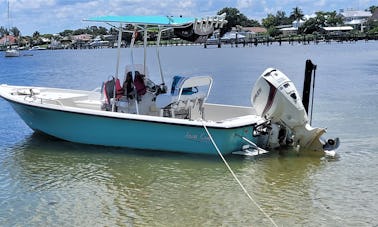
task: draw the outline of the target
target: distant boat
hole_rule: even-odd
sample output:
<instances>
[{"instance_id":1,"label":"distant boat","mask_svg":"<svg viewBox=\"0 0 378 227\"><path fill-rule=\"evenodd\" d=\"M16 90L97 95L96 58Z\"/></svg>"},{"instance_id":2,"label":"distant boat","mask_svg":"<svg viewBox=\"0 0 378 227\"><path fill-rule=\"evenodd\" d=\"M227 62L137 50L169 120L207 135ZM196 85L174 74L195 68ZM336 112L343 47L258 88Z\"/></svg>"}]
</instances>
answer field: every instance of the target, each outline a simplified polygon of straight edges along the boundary
<instances>
[{"instance_id":1,"label":"distant boat","mask_svg":"<svg viewBox=\"0 0 378 227\"><path fill-rule=\"evenodd\" d=\"M245 36L236 32L229 32L227 33L222 37L221 36L221 41L227 43L231 43L236 42L237 39L239 43L243 42L245 40Z\"/></svg>"},{"instance_id":2,"label":"distant boat","mask_svg":"<svg viewBox=\"0 0 378 227\"><path fill-rule=\"evenodd\" d=\"M47 50L47 48L38 46L33 46L33 47L29 49L31 50Z\"/></svg>"},{"instance_id":3,"label":"distant boat","mask_svg":"<svg viewBox=\"0 0 378 227\"><path fill-rule=\"evenodd\" d=\"M109 41L104 41L99 38L95 38L90 44L89 42L89 46L92 47L104 47L109 46Z\"/></svg>"},{"instance_id":4,"label":"distant boat","mask_svg":"<svg viewBox=\"0 0 378 227\"><path fill-rule=\"evenodd\" d=\"M206 41L204 45L204 46L206 49L208 45L218 45L216 46L221 47L221 41L220 37L212 36L210 37L206 40Z\"/></svg>"},{"instance_id":5,"label":"distant boat","mask_svg":"<svg viewBox=\"0 0 378 227\"><path fill-rule=\"evenodd\" d=\"M18 49L12 48L10 48L6 50L5 53L5 57L19 57L20 55L20 53Z\"/></svg>"},{"instance_id":6,"label":"distant boat","mask_svg":"<svg viewBox=\"0 0 378 227\"><path fill-rule=\"evenodd\" d=\"M5 57L19 57L20 55L20 53L18 49L18 45L17 47L12 46L10 46L6 49L5 53ZM10 24L10 20L9 5L9 0L8 3L8 8L7 12L8 16L8 24ZM9 45L9 38L7 34L6 37L6 42L5 40L6 45Z\"/></svg>"}]
</instances>

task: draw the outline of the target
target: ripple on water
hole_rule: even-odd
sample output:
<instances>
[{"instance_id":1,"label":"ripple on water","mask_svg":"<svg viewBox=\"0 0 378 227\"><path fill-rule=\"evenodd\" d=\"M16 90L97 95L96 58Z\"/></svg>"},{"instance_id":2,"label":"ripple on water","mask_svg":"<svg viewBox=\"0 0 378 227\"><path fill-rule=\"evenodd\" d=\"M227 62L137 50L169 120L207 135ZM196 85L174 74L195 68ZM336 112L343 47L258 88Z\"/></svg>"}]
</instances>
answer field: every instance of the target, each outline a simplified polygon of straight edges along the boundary
<instances>
[{"instance_id":1,"label":"ripple on water","mask_svg":"<svg viewBox=\"0 0 378 227\"><path fill-rule=\"evenodd\" d=\"M378 195L376 190L378 183L376 174L377 168L376 161L378 157L378 152L372 152L377 149L378 142L369 138L357 138L344 141L340 149L340 160L331 164L326 164L324 169L311 176L313 183L310 189L314 206L318 208L316 213L309 217L316 223L320 223L323 221L315 219L320 216L328 220L329 225L344 225L348 219L348 225L363 226L376 224L376 220L371 215L378 212L378 208L375 201L371 199Z\"/></svg>"},{"instance_id":2,"label":"ripple on water","mask_svg":"<svg viewBox=\"0 0 378 227\"><path fill-rule=\"evenodd\" d=\"M249 105L250 90L254 81L265 68L273 66L282 70L297 84L302 84L304 60L310 57L318 66L314 121L319 125L328 127L329 134L341 137L340 158L332 162L313 157L274 154L254 159L245 159L238 157L227 157L233 170L260 206L281 226L377 226L377 154L377 132L374 125L377 111L377 69L376 59L377 43L356 43L356 44L285 45L272 47L238 48L169 47L160 49L169 64L165 70L168 77L182 73L181 68L190 68L190 74L207 72L210 64L218 64L210 70L214 78L214 91L209 98L211 102L241 105ZM269 220L251 203L219 159L178 154L159 153L78 145L35 136L17 116L8 104L0 98L0 225L9 226L30 225L65 226L69 225L86 226L180 226L184 225L197 226L270 226ZM56 51L38 52L32 57L0 61L0 83L36 85L51 85L52 79L58 87L91 89L98 86L114 70L113 57L117 52L113 50L98 50ZM155 79L159 78L156 68L149 67ZM128 49L123 49L121 56L129 56ZM136 49L135 54L142 55L142 49ZM182 58L176 58L178 48ZM240 64L247 67L233 67Z\"/></svg>"}]
</instances>

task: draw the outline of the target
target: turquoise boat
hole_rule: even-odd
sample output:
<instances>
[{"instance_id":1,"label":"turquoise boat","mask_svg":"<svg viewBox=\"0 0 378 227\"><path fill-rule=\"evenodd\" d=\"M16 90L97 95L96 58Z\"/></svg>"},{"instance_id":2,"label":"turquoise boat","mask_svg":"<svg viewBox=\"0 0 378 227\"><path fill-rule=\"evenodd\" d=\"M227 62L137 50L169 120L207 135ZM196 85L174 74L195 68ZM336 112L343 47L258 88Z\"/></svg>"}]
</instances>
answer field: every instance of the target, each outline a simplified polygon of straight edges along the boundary
<instances>
[{"instance_id":1,"label":"turquoise boat","mask_svg":"<svg viewBox=\"0 0 378 227\"><path fill-rule=\"evenodd\" d=\"M207 99L211 91L213 80L210 75L186 76L176 76L169 87L165 84L164 73L160 63L159 46L162 31L173 30L179 37L196 42L202 42L213 33L214 29L221 27L227 22L224 15L198 19L192 18L152 16L109 16L89 18L86 21L107 23L119 31L115 76L109 80L104 82L102 88L95 91L89 91L43 87L0 85L0 96L8 101L25 123L32 129L63 140L85 144L139 149L212 155L225 155L233 153L251 155L264 153L268 150L284 146L293 146L322 153L337 148L339 140L324 140L321 136L326 129L310 127L307 115L294 84L279 70L270 68L265 71L256 82L251 95L251 106L242 106L207 103ZM135 64L132 50L137 34L143 34L145 50L147 45L147 36L152 27L158 30L157 59L161 81L157 84L149 79L148 65L145 56L142 64ZM123 32L132 32L130 64L123 70L120 66L120 51Z\"/></svg>"}]
</instances>

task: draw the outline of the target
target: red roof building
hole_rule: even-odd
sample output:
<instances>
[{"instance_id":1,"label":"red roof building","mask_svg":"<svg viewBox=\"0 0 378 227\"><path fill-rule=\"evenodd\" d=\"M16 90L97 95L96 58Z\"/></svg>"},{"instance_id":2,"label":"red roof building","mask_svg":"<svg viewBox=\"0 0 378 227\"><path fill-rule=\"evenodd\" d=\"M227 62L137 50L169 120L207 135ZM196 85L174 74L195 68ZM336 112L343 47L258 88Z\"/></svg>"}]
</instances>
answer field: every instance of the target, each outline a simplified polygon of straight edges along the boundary
<instances>
[{"instance_id":1,"label":"red roof building","mask_svg":"<svg viewBox=\"0 0 378 227\"><path fill-rule=\"evenodd\" d=\"M243 27L242 30L250 32L254 34L256 34L267 33L267 29L263 27Z\"/></svg>"},{"instance_id":2,"label":"red roof building","mask_svg":"<svg viewBox=\"0 0 378 227\"><path fill-rule=\"evenodd\" d=\"M7 35L3 37L0 40L0 45L3 45L1 46L16 44L17 42L17 38L12 35Z\"/></svg>"}]
</instances>

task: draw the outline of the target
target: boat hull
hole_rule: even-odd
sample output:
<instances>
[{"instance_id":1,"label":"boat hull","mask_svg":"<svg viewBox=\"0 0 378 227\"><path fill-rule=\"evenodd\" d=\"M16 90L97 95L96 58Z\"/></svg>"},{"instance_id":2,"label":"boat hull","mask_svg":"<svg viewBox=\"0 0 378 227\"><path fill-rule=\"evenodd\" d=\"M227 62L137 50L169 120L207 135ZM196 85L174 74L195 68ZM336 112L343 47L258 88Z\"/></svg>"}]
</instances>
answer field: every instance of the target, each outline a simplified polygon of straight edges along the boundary
<instances>
[{"instance_id":1,"label":"boat hull","mask_svg":"<svg viewBox=\"0 0 378 227\"><path fill-rule=\"evenodd\" d=\"M8 100L11 104L13 108L28 126L32 129L65 140L78 143L107 146L122 147L149 150L154 150L200 154L216 155L217 152L202 124L195 125L191 124L182 124L167 122L148 121L144 120L120 117L107 116L70 111L25 104ZM252 137L253 124L246 124L246 125L230 128L215 127L207 126L210 133L222 154L229 154L240 149L245 144L240 136L244 136L250 140L256 142L256 138Z\"/></svg>"},{"instance_id":2,"label":"boat hull","mask_svg":"<svg viewBox=\"0 0 378 227\"><path fill-rule=\"evenodd\" d=\"M20 52L17 50L6 50L5 53L5 57L18 57L20 56Z\"/></svg>"}]
</instances>

